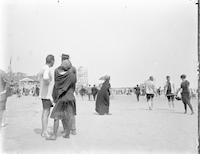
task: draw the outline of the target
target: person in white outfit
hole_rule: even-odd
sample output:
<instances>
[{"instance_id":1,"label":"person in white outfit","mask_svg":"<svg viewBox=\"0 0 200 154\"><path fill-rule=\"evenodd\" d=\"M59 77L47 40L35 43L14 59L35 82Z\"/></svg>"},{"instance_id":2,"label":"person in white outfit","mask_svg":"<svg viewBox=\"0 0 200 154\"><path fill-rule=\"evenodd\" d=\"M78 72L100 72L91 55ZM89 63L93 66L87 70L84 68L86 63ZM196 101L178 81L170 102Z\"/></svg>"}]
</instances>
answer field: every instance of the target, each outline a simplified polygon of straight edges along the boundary
<instances>
[{"instance_id":1,"label":"person in white outfit","mask_svg":"<svg viewBox=\"0 0 200 154\"><path fill-rule=\"evenodd\" d=\"M149 78L145 83L146 96L149 107L149 110L152 110L153 108L153 99L155 94L157 94L156 91L155 85L153 81L154 81L153 76L150 76Z\"/></svg>"},{"instance_id":2,"label":"person in white outfit","mask_svg":"<svg viewBox=\"0 0 200 154\"><path fill-rule=\"evenodd\" d=\"M52 72L50 68L53 67L54 63L54 56L52 55L48 55L46 58L46 63L43 67L40 73L39 72L40 84L40 97L42 101L43 108L41 122L42 120L42 131L41 136L44 137L49 137L49 133L47 132L48 120L50 112L51 107L53 107L52 103L53 97L52 99L53 83L53 76Z\"/></svg>"}]
</instances>

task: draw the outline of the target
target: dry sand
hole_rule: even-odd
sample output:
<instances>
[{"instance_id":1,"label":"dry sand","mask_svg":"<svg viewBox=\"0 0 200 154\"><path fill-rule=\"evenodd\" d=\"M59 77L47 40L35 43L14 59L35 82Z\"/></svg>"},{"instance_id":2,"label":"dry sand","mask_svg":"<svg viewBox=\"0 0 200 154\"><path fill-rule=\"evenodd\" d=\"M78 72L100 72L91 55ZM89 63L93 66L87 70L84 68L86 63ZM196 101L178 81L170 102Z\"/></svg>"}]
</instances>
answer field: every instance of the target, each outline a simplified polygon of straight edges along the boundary
<instances>
[{"instance_id":1,"label":"dry sand","mask_svg":"<svg viewBox=\"0 0 200 154\"><path fill-rule=\"evenodd\" d=\"M95 108L95 101L87 101L87 97L83 102L78 96L77 101L77 114L76 118L77 132L75 136L71 135L69 139L65 139L61 136L62 126L60 122L59 135L56 141L47 141L40 136L41 130L41 111L42 107L40 99L35 97L27 96L19 98L13 96L8 99L7 105L6 122L9 124L0 131L3 136L2 149L4 153L16 153L20 154L35 153L79 153L83 154L98 153L165 153L197 153L197 100L192 100L192 104L195 110L195 114L190 116L190 111L188 107L188 114L183 114L184 110L182 102L177 100L175 103L175 111L169 110L165 96L155 98L154 107L154 111L149 111L145 98L141 96L141 101L137 103L135 96L115 96L111 100L110 111L113 115L101 116L96 114L94 110ZM49 130L52 131L53 121L51 118L49 121Z\"/></svg>"}]
</instances>

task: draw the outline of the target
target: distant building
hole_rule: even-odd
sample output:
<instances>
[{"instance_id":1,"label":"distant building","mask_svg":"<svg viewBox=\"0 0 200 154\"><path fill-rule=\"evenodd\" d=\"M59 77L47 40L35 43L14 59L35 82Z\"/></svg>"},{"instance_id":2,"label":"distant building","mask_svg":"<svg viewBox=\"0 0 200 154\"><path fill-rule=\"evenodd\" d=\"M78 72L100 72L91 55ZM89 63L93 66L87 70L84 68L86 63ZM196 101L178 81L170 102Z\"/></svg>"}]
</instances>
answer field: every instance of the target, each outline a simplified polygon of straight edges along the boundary
<instances>
[{"instance_id":1,"label":"distant building","mask_svg":"<svg viewBox=\"0 0 200 154\"><path fill-rule=\"evenodd\" d=\"M77 69L77 87L78 89L82 87L83 85L84 87L88 86L88 70L85 68L81 66Z\"/></svg>"},{"instance_id":2,"label":"distant building","mask_svg":"<svg viewBox=\"0 0 200 154\"><path fill-rule=\"evenodd\" d=\"M18 73L13 73L14 80L18 82L22 79L28 76L26 74L21 72L16 72Z\"/></svg>"}]
</instances>

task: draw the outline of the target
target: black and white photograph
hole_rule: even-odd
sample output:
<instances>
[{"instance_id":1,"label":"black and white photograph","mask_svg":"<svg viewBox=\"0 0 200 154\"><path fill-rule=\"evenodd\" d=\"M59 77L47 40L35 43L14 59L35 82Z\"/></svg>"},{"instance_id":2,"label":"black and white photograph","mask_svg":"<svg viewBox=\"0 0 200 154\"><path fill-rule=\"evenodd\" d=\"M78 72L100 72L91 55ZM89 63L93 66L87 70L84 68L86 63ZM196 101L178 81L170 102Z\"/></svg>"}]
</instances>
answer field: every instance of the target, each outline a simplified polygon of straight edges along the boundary
<instances>
[{"instance_id":1,"label":"black and white photograph","mask_svg":"<svg viewBox=\"0 0 200 154\"><path fill-rule=\"evenodd\" d=\"M200 153L200 128L200 29L200 0L0 0L0 153L5 154L195 154Z\"/></svg>"}]
</instances>

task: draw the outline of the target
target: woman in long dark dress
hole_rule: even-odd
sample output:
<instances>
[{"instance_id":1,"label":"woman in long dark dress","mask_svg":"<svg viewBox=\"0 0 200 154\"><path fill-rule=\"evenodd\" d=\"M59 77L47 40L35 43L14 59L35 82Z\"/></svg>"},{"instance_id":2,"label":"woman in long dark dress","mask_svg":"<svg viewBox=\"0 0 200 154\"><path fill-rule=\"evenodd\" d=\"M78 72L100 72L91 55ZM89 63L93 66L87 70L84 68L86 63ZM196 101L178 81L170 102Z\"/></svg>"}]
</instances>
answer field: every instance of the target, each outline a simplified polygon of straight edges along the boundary
<instances>
[{"instance_id":1,"label":"woman in long dark dress","mask_svg":"<svg viewBox=\"0 0 200 154\"><path fill-rule=\"evenodd\" d=\"M101 115L108 114L109 114L109 110L110 100L109 95L110 97L110 89L109 91L110 87L111 87L109 82L110 78L111 77L107 76L105 78L104 84L103 82L101 89L98 92L96 102L96 107L95 109L97 113Z\"/></svg>"},{"instance_id":2,"label":"woman in long dark dress","mask_svg":"<svg viewBox=\"0 0 200 154\"><path fill-rule=\"evenodd\" d=\"M193 108L190 102L191 96L190 97L189 83L190 85L189 81L186 80L186 75L182 74L180 78L182 79L181 87L179 88L176 94L178 94L178 93L182 88L181 97L182 101L184 105L185 112L184 112L186 115L187 111L187 105L188 105L191 111L191 114L194 114Z\"/></svg>"}]
</instances>

